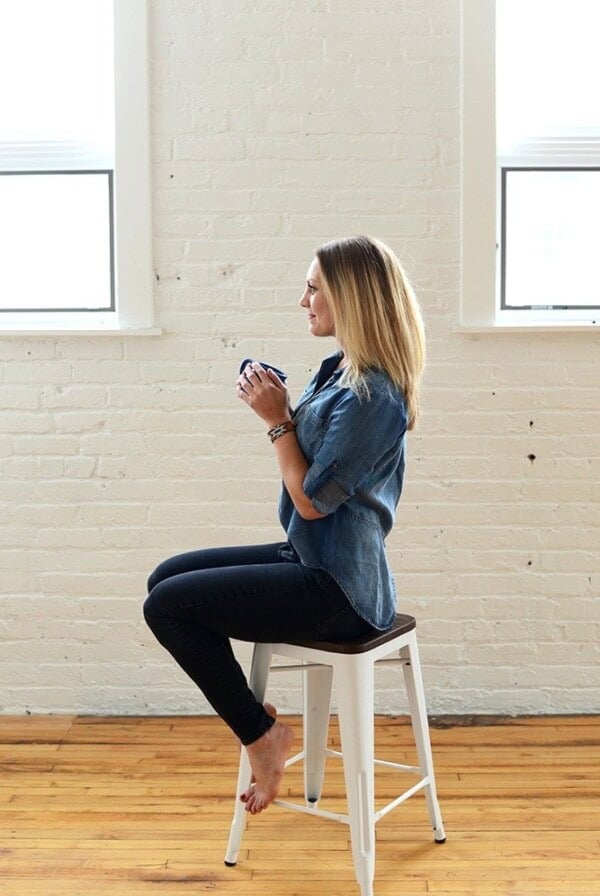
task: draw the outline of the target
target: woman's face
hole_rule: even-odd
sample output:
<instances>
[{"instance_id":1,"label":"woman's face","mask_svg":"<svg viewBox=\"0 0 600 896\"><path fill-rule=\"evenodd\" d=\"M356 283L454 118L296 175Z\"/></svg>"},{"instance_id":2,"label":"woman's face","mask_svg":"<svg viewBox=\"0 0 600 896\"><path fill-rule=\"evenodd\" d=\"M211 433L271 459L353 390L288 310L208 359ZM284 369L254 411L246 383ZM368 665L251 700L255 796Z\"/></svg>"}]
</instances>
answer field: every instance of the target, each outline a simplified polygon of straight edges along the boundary
<instances>
[{"instance_id":1,"label":"woman's face","mask_svg":"<svg viewBox=\"0 0 600 896\"><path fill-rule=\"evenodd\" d=\"M307 310L309 327L309 332L315 336L335 336L335 327L329 305L321 288L320 269L318 259L314 258L308 270L305 290L300 301L300 306Z\"/></svg>"}]
</instances>

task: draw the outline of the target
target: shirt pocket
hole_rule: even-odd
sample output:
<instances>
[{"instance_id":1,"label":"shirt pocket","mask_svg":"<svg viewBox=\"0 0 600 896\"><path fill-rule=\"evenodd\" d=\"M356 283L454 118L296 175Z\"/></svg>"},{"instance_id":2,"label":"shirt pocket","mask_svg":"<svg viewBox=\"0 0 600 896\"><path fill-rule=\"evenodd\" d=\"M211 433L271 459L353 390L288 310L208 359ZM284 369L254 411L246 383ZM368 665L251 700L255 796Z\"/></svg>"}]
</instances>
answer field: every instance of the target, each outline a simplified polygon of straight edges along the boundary
<instances>
[{"instance_id":1,"label":"shirt pocket","mask_svg":"<svg viewBox=\"0 0 600 896\"><path fill-rule=\"evenodd\" d=\"M327 428L327 420L320 416L309 406L305 406L299 411L298 415L294 418L296 425L296 436L303 452L308 462L311 463L315 455L320 448L324 440Z\"/></svg>"}]
</instances>

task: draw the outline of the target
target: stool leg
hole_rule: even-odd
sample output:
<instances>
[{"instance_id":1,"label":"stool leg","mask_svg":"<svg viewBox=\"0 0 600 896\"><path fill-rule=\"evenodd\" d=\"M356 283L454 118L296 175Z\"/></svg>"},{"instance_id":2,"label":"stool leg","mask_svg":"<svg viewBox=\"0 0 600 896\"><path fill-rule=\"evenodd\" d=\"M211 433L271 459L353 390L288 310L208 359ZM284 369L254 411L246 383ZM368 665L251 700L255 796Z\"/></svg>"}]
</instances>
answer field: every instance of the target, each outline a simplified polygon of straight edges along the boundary
<instances>
[{"instance_id":1,"label":"stool leg","mask_svg":"<svg viewBox=\"0 0 600 896\"><path fill-rule=\"evenodd\" d=\"M352 655L344 662L342 657L336 658L335 675L339 722L341 734L345 782L347 794L353 857L356 877L361 889L361 896L372 896L375 861L374 779L374 670L372 661L368 657Z\"/></svg>"},{"instance_id":2,"label":"stool leg","mask_svg":"<svg viewBox=\"0 0 600 896\"><path fill-rule=\"evenodd\" d=\"M224 861L226 865L231 866L236 864L241 841L246 824L247 816L244 805L239 798L240 794L249 786L251 778L251 769L246 749L242 746L240 756L234 812L226 855ZM272 646L268 644L255 644L253 654L249 680L249 685L257 700L263 703L265 695L272 655Z\"/></svg>"},{"instance_id":3,"label":"stool leg","mask_svg":"<svg viewBox=\"0 0 600 896\"><path fill-rule=\"evenodd\" d=\"M331 666L325 666L321 668L307 668L304 674L304 713L303 722L304 744L304 781L306 802L315 806L321 797L325 770L326 750L330 710L332 680L333 670Z\"/></svg>"},{"instance_id":4,"label":"stool leg","mask_svg":"<svg viewBox=\"0 0 600 896\"><path fill-rule=\"evenodd\" d=\"M428 783L424 789L435 841L442 844L446 839L439 805L437 797L432 754L422 675L416 636L413 632L406 648L402 648L401 655L407 661L403 665L404 674L413 730L422 777L428 778Z\"/></svg>"}]
</instances>

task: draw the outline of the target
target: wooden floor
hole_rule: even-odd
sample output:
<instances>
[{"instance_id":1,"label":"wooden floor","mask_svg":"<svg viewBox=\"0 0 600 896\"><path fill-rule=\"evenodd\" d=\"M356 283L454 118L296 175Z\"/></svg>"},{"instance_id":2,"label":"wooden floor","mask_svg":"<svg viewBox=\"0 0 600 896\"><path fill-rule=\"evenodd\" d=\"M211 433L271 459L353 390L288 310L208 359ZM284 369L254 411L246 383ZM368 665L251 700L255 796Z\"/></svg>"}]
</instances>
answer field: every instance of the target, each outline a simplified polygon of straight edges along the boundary
<instances>
[{"instance_id":1,"label":"wooden floor","mask_svg":"<svg viewBox=\"0 0 600 896\"><path fill-rule=\"evenodd\" d=\"M0 717L0 892L5 896L76 896L221 893L239 896L353 896L357 893L346 826L272 807L249 822L237 867L226 868L223 861L231 816L237 768L237 747L222 724L213 718ZM418 794L378 823L375 896L556 896L597 896L600 892L600 717L519 719L476 726L439 721L432 730L439 794L448 840L443 846L433 843L423 796ZM377 722L377 757L412 764L415 760L407 719L380 717ZM343 810L343 779L339 761L328 761L325 807ZM407 777L383 768L376 776L379 803L396 796ZM298 765L285 773L284 794L301 795L301 773ZM332 722L330 742L339 745L337 727Z\"/></svg>"}]
</instances>

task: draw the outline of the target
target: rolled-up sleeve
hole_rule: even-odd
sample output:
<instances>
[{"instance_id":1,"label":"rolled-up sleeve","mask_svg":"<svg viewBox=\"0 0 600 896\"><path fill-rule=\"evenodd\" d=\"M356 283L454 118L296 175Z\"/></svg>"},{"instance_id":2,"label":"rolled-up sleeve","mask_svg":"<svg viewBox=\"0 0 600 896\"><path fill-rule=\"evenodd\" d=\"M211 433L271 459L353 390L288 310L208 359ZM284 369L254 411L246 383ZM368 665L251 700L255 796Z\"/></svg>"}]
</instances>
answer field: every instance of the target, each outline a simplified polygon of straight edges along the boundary
<instances>
[{"instance_id":1,"label":"rolled-up sleeve","mask_svg":"<svg viewBox=\"0 0 600 896\"><path fill-rule=\"evenodd\" d=\"M401 441L406 431L406 415L403 405L392 397L387 390L374 391L369 397L360 397L349 389L344 389L336 406L328 419L324 438L304 478L303 489L315 509L320 513L329 515L356 493L379 464L385 461L390 453L400 450Z\"/></svg>"}]
</instances>

